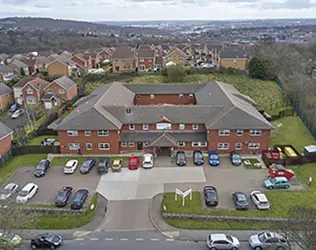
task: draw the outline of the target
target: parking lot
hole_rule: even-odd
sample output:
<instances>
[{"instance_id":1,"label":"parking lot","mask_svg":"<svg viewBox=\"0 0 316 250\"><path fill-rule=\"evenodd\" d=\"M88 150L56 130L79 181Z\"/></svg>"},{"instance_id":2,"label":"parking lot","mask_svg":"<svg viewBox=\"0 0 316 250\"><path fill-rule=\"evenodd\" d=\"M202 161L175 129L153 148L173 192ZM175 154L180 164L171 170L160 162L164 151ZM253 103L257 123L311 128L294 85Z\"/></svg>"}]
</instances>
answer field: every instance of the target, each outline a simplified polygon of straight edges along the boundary
<instances>
[{"instance_id":1,"label":"parking lot","mask_svg":"<svg viewBox=\"0 0 316 250\"><path fill-rule=\"evenodd\" d=\"M63 174L63 166L51 166L50 168L44 177L36 178L33 174L35 167L29 166L23 166L18 169L9 179L6 183L13 182L18 184L21 190L27 183L33 182L39 186L39 191L29 202L33 204L48 204L53 205L59 189L64 186L71 186L73 189L73 194L79 189L87 189L89 192L88 200L84 203L87 205L95 192L99 181L100 177L97 173L96 169L85 175L81 175L78 168L74 174L69 175ZM72 197L71 195L70 201Z\"/></svg>"}]
</instances>

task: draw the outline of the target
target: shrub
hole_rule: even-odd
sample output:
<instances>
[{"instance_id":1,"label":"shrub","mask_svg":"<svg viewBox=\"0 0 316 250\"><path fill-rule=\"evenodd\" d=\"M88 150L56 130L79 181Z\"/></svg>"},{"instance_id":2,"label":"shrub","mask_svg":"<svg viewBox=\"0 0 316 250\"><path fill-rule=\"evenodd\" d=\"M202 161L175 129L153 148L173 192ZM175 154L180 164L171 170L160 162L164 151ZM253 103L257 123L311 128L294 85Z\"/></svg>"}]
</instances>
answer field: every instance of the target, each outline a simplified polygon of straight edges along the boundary
<instances>
[{"instance_id":1,"label":"shrub","mask_svg":"<svg viewBox=\"0 0 316 250\"><path fill-rule=\"evenodd\" d=\"M172 66L169 66L167 69L167 74L169 83L170 82L181 82L183 81L185 76L186 76L185 69L182 65L176 65Z\"/></svg>"}]
</instances>

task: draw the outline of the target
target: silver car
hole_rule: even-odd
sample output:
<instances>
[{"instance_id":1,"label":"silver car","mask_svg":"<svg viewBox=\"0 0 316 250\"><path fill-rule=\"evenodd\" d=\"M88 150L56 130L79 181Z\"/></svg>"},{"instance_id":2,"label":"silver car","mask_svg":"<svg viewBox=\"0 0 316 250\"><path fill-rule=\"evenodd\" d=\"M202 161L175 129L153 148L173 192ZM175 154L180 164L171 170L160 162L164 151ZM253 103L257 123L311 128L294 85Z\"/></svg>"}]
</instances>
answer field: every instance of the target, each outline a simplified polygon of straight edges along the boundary
<instances>
[{"instance_id":1,"label":"silver car","mask_svg":"<svg viewBox=\"0 0 316 250\"><path fill-rule=\"evenodd\" d=\"M210 234L207 239L207 245L210 250L221 250L219 249L228 250L238 250L240 246L240 242L239 241L236 237L224 234Z\"/></svg>"},{"instance_id":2,"label":"silver car","mask_svg":"<svg viewBox=\"0 0 316 250\"><path fill-rule=\"evenodd\" d=\"M254 235L249 238L249 243L251 247L255 250L283 250L288 249L289 245L288 242L281 234L273 232L264 232L257 235Z\"/></svg>"},{"instance_id":3,"label":"silver car","mask_svg":"<svg viewBox=\"0 0 316 250\"><path fill-rule=\"evenodd\" d=\"M13 197L12 196L17 193L18 189L18 185L14 183L10 183L8 184L1 190L0 195L0 200L5 200Z\"/></svg>"}]
</instances>

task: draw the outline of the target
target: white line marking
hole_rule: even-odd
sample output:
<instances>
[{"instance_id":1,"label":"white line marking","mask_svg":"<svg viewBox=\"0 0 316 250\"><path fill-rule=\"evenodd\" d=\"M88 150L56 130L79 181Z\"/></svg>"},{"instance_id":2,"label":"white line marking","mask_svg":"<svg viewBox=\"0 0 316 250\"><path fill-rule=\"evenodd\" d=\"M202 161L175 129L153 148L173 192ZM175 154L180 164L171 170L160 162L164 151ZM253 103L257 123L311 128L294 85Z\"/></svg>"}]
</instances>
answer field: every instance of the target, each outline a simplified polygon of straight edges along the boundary
<instances>
[{"instance_id":1,"label":"white line marking","mask_svg":"<svg viewBox=\"0 0 316 250\"><path fill-rule=\"evenodd\" d=\"M80 241L84 240L84 238L76 238L76 240Z\"/></svg>"},{"instance_id":2,"label":"white line marking","mask_svg":"<svg viewBox=\"0 0 316 250\"><path fill-rule=\"evenodd\" d=\"M121 238L120 241L127 241L129 239L125 238Z\"/></svg>"},{"instance_id":3,"label":"white line marking","mask_svg":"<svg viewBox=\"0 0 316 250\"><path fill-rule=\"evenodd\" d=\"M166 239L166 241L176 241L173 239Z\"/></svg>"},{"instance_id":4,"label":"white line marking","mask_svg":"<svg viewBox=\"0 0 316 250\"><path fill-rule=\"evenodd\" d=\"M136 241L143 241L145 239L141 238L136 238Z\"/></svg>"},{"instance_id":5,"label":"white line marking","mask_svg":"<svg viewBox=\"0 0 316 250\"><path fill-rule=\"evenodd\" d=\"M112 238L105 238L106 241L112 241L114 239Z\"/></svg>"},{"instance_id":6,"label":"white line marking","mask_svg":"<svg viewBox=\"0 0 316 250\"><path fill-rule=\"evenodd\" d=\"M159 241L159 239L152 238L151 241Z\"/></svg>"},{"instance_id":7,"label":"white line marking","mask_svg":"<svg viewBox=\"0 0 316 250\"><path fill-rule=\"evenodd\" d=\"M96 241L100 239L98 238L91 238L92 241Z\"/></svg>"}]
</instances>

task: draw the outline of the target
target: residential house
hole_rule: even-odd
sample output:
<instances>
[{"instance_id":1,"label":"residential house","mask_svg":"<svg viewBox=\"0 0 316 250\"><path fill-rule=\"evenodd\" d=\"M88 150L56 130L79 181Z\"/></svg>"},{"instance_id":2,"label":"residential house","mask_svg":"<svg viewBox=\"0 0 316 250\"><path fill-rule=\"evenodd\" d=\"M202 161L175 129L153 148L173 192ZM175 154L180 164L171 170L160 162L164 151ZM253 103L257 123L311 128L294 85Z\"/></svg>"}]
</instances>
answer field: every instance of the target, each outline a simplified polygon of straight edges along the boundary
<instances>
[{"instance_id":1,"label":"residential house","mask_svg":"<svg viewBox=\"0 0 316 250\"><path fill-rule=\"evenodd\" d=\"M35 59L38 55L39 53L35 51L33 52L31 52L26 55L26 59ZM21 58L20 58L18 59L23 59Z\"/></svg>"},{"instance_id":2,"label":"residential house","mask_svg":"<svg viewBox=\"0 0 316 250\"><path fill-rule=\"evenodd\" d=\"M49 57L43 56L39 56L35 59L36 61L36 68L40 71L46 71L47 69L47 64L51 61L47 58Z\"/></svg>"},{"instance_id":3,"label":"residential house","mask_svg":"<svg viewBox=\"0 0 316 250\"><path fill-rule=\"evenodd\" d=\"M101 86L81 101L76 102L78 107L53 128L58 132L59 141L61 146L61 154L76 154L80 147L82 154L118 154L122 152L146 152L150 151L158 154L169 154L175 151L182 151L191 152L198 149L206 152L215 150L222 154L227 154L233 151L250 154L255 153L260 153L269 147L269 139L272 126L255 107L256 103L250 98L237 91L232 85L221 82L212 82L201 84L125 84L117 82Z\"/></svg>"},{"instance_id":4,"label":"residential house","mask_svg":"<svg viewBox=\"0 0 316 250\"><path fill-rule=\"evenodd\" d=\"M239 49L227 47L220 52L219 57L219 61L220 67L227 68L232 68L242 70L246 71L248 63L248 59L243 50L244 49Z\"/></svg>"},{"instance_id":5,"label":"residential house","mask_svg":"<svg viewBox=\"0 0 316 250\"><path fill-rule=\"evenodd\" d=\"M72 100L78 95L77 84L66 76L63 76L57 79L56 79L44 88L45 94L49 94L53 95L62 101L70 101Z\"/></svg>"},{"instance_id":6,"label":"residential house","mask_svg":"<svg viewBox=\"0 0 316 250\"><path fill-rule=\"evenodd\" d=\"M9 59L9 55L5 54L0 54L0 64L5 64L7 59L8 57Z\"/></svg>"},{"instance_id":7,"label":"residential house","mask_svg":"<svg viewBox=\"0 0 316 250\"><path fill-rule=\"evenodd\" d=\"M42 96L43 96L45 92L44 89L51 83L39 78L31 77L27 77L22 79L13 86L14 98L17 103L21 105L36 105L40 104Z\"/></svg>"},{"instance_id":8,"label":"residential house","mask_svg":"<svg viewBox=\"0 0 316 250\"><path fill-rule=\"evenodd\" d=\"M30 59L25 58L18 60L20 61L26 65L28 66L28 71L31 76L33 74L36 73L37 67L36 63L36 59Z\"/></svg>"},{"instance_id":9,"label":"residential house","mask_svg":"<svg viewBox=\"0 0 316 250\"><path fill-rule=\"evenodd\" d=\"M23 55L21 54L16 54L12 56L11 59L13 61L17 59L27 58Z\"/></svg>"},{"instance_id":10,"label":"residential house","mask_svg":"<svg viewBox=\"0 0 316 250\"><path fill-rule=\"evenodd\" d=\"M170 53L165 56L164 61L164 65L168 64L168 63L172 62L178 65L183 65L187 64L187 54L178 48L174 48Z\"/></svg>"},{"instance_id":11,"label":"residential house","mask_svg":"<svg viewBox=\"0 0 316 250\"><path fill-rule=\"evenodd\" d=\"M134 53L130 47L127 46L117 47L113 54L113 63L112 61L113 68L113 72L118 72L122 73L123 72L127 72L131 71L135 69L135 66Z\"/></svg>"},{"instance_id":12,"label":"residential house","mask_svg":"<svg viewBox=\"0 0 316 250\"><path fill-rule=\"evenodd\" d=\"M6 156L10 151L12 147L13 133L13 132L11 129L1 122L0 123L0 159L6 158Z\"/></svg>"},{"instance_id":13,"label":"residential house","mask_svg":"<svg viewBox=\"0 0 316 250\"><path fill-rule=\"evenodd\" d=\"M163 50L163 55L165 55L171 52L172 51L172 47L170 45L166 44L162 44L161 47Z\"/></svg>"},{"instance_id":14,"label":"residential house","mask_svg":"<svg viewBox=\"0 0 316 250\"><path fill-rule=\"evenodd\" d=\"M209 44L205 44L204 52L205 54L205 60L210 63L216 66L219 66L219 57L221 50L222 52L223 46L222 44L212 43L207 43Z\"/></svg>"},{"instance_id":15,"label":"residential house","mask_svg":"<svg viewBox=\"0 0 316 250\"><path fill-rule=\"evenodd\" d=\"M74 62L70 59L65 57L57 56L57 58L53 57L55 56L50 56L50 60L51 60L47 65L48 76L51 77L58 75L61 76L70 76L75 72L77 71L77 68Z\"/></svg>"},{"instance_id":16,"label":"residential house","mask_svg":"<svg viewBox=\"0 0 316 250\"><path fill-rule=\"evenodd\" d=\"M135 50L135 58L136 68L140 71L153 71L155 68L155 51L149 46L141 46Z\"/></svg>"},{"instance_id":17,"label":"residential house","mask_svg":"<svg viewBox=\"0 0 316 250\"><path fill-rule=\"evenodd\" d=\"M0 82L5 82L11 80L17 76L17 72L13 69L5 65L1 64L0 65Z\"/></svg>"},{"instance_id":18,"label":"residential house","mask_svg":"<svg viewBox=\"0 0 316 250\"><path fill-rule=\"evenodd\" d=\"M72 57L72 53L71 53L66 50L64 51L60 54L60 56L70 58Z\"/></svg>"},{"instance_id":19,"label":"residential house","mask_svg":"<svg viewBox=\"0 0 316 250\"><path fill-rule=\"evenodd\" d=\"M13 91L10 87L3 83L0 83L0 113L4 112L5 111L9 108L9 106L13 101Z\"/></svg>"},{"instance_id":20,"label":"residential house","mask_svg":"<svg viewBox=\"0 0 316 250\"><path fill-rule=\"evenodd\" d=\"M12 69L16 71L19 74L21 74L22 70L23 69L25 76L31 75L30 74L28 65L23 62L19 59L14 59L8 66Z\"/></svg>"},{"instance_id":21,"label":"residential house","mask_svg":"<svg viewBox=\"0 0 316 250\"><path fill-rule=\"evenodd\" d=\"M104 62L106 60L112 61L113 53L113 51L109 48L102 48L98 50L99 61L102 62Z\"/></svg>"},{"instance_id":22,"label":"residential house","mask_svg":"<svg viewBox=\"0 0 316 250\"><path fill-rule=\"evenodd\" d=\"M71 60L81 67L81 68L90 69L92 68L92 59L90 54L88 53L78 53L80 54L75 54L75 55L71 57Z\"/></svg>"}]
</instances>

